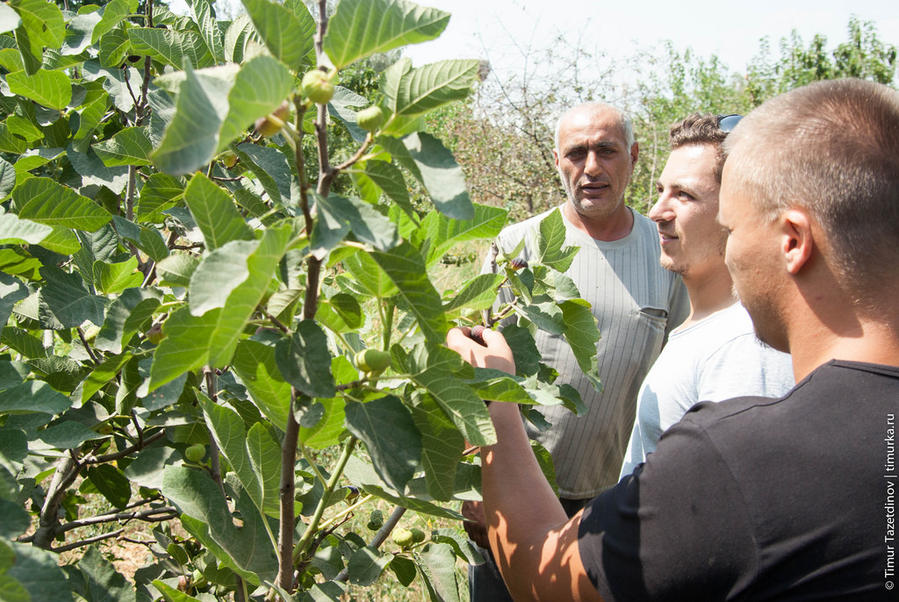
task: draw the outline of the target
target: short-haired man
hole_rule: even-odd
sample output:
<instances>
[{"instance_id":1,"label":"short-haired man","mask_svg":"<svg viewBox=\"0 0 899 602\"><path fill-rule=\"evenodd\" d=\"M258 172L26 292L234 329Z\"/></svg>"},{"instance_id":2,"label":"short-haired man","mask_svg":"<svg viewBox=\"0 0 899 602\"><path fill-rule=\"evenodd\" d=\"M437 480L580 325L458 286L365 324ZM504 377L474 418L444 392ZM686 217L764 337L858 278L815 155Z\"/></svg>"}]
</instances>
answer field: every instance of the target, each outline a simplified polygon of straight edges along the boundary
<instances>
[{"instance_id":1,"label":"short-haired man","mask_svg":"<svg viewBox=\"0 0 899 602\"><path fill-rule=\"evenodd\" d=\"M674 125L670 132L671 153L657 183L659 198L648 214L657 225L661 241L661 265L681 276L690 296L690 315L670 336L667 344L650 370L640 389L637 402L636 417L620 475L627 476L654 451L661 435L699 401L720 401L743 395L780 397L794 385L789 355L774 350L758 341L749 315L733 296L733 284L723 259L727 233L717 220L721 174L724 162L723 144L727 134L740 119L738 115L720 116L696 113Z\"/></svg>"},{"instance_id":2,"label":"short-haired man","mask_svg":"<svg viewBox=\"0 0 899 602\"><path fill-rule=\"evenodd\" d=\"M899 91L857 79L814 83L768 101L747 116L728 137L718 219L729 232L725 258L737 291L763 341L791 354L797 385L782 399L744 398L696 406L666 433L642 467L593 500L584 511L569 521L532 458L516 407L496 402L490 408L499 443L482 451L484 500L491 544L510 590L522 599L577 600L886 600L895 598L895 438L899 393L899 192ZM485 331L483 347L453 328L447 342L472 364L514 371L511 352L499 332Z\"/></svg>"},{"instance_id":3,"label":"short-haired man","mask_svg":"<svg viewBox=\"0 0 899 602\"><path fill-rule=\"evenodd\" d=\"M597 346L598 372L604 388L599 393L581 371L570 348L563 338L539 330L534 340L544 362L559 371L558 383L568 383L578 390L589 412L579 417L560 407L540 408L552 428L530 432L553 456L560 498L568 513L573 514L595 495L616 481L632 424L638 387L661 350L667 334L685 318L689 307L686 291L679 277L659 265L659 236L652 221L625 206L624 195L639 153L630 119L615 107L594 102L571 108L560 118L556 131L555 161L567 198L560 210L566 227L566 244L581 247L566 273L574 282L583 298L590 302L602 336ZM532 241L545 213L503 229L496 243L510 253L522 240L526 242L521 257L527 260L538 251ZM497 600L505 596L500 579L489 562L471 570L472 600ZM477 506L469 503L462 510L467 517L478 518Z\"/></svg>"}]
</instances>

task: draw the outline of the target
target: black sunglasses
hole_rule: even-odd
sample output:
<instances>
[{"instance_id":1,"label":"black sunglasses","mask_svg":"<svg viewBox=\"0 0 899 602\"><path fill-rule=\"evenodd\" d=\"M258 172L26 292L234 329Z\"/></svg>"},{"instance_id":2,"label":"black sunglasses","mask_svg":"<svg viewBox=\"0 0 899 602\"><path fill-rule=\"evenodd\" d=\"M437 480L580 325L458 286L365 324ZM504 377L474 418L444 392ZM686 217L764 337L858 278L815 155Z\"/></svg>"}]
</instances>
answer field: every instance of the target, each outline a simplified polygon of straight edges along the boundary
<instances>
[{"instance_id":1,"label":"black sunglasses","mask_svg":"<svg viewBox=\"0 0 899 602\"><path fill-rule=\"evenodd\" d=\"M730 114L728 115L719 115L717 118L717 124L719 129L727 134L732 131L743 116L738 114Z\"/></svg>"}]
</instances>

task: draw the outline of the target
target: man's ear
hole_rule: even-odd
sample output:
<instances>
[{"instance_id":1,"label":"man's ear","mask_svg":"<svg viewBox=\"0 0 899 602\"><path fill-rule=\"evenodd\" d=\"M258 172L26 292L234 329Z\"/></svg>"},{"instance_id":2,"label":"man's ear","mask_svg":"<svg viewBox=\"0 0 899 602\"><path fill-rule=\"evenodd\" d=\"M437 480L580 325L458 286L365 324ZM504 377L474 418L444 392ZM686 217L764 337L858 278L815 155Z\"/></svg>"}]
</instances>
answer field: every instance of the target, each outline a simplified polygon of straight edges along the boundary
<instances>
[{"instance_id":1,"label":"man's ear","mask_svg":"<svg viewBox=\"0 0 899 602\"><path fill-rule=\"evenodd\" d=\"M781 250L784 256L785 266L788 272L793 275L797 275L808 262L811 257L815 247L811 219L806 211L794 208L784 211L779 218L781 225Z\"/></svg>"},{"instance_id":2,"label":"man's ear","mask_svg":"<svg viewBox=\"0 0 899 602\"><path fill-rule=\"evenodd\" d=\"M553 154L555 167L558 169L559 165L559 154L557 149L553 149Z\"/></svg>"},{"instance_id":3,"label":"man's ear","mask_svg":"<svg viewBox=\"0 0 899 602\"><path fill-rule=\"evenodd\" d=\"M639 145L635 141L630 150L630 154L632 161L632 172L638 160L639 152Z\"/></svg>"}]
</instances>

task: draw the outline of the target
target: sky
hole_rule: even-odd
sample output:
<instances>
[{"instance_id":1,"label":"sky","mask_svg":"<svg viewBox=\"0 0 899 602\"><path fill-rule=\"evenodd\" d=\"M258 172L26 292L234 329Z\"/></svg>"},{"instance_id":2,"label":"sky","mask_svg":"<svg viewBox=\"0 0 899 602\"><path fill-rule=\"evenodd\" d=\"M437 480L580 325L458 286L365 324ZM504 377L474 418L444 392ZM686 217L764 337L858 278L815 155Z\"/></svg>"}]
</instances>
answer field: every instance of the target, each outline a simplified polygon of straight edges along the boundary
<instances>
[{"instance_id":1,"label":"sky","mask_svg":"<svg viewBox=\"0 0 899 602\"><path fill-rule=\"evenodd\" d=\"M780 39L796 28L805 43L816 33L825 34L831 47L847 39L847 25L851 15L875 22L881 41L899 45L899 0L753 0L739 3L703 0L669 0L665 2L576 0L423 0L419 3L453 13L448 28L438 40L408 47L406 53L416 65L449 58L489 58L494 71L520 73L525 64L523 58L527 50L539 50L549 46L558 33L580 41L580 46L594 52L601 51L618 60L632 56L639 50L658 46L662 40L671 40L678 49L690 48L702 57L716 54L730 69L742 72L758 51L760 38L768 36L775 50Z\"/></svg>"},{"instance_id":2,"label":"sky","mask_svg":"<svg viewBox=\"0 0 899 602\"><path fill-rule=\"evenodd\" d=\"M847 25L851 15L876 24L879 39L899 46L899 0L750 0L740 3L705 0L619 0L615 2L596 0L418 0L419 4L444 10L452 14L449 24L442 36L436 40L406 47L404 53L416 66L443 59L474 58L489 60L494 74L502 78L521 76L527 70L533 70L541 52L552 47L557 36L566 35L569 47L581 48L596 55L604 54L613 61L622 62L642 51L658 50L664 40L670 40L679 51L690 48L701 57L716 55L732 71L743 72L758 52L760 39L768 36L775 59L778 41L796 29L806 44L816 33L826 35L830 49L847 39ZM218 0L218 5L230 12L240 5L240 0ZM171 7L177 12L187 12L185 0L171 0ZM616 77L627 77L627 69L616 68Z\"/></svg>"}]
</instances>

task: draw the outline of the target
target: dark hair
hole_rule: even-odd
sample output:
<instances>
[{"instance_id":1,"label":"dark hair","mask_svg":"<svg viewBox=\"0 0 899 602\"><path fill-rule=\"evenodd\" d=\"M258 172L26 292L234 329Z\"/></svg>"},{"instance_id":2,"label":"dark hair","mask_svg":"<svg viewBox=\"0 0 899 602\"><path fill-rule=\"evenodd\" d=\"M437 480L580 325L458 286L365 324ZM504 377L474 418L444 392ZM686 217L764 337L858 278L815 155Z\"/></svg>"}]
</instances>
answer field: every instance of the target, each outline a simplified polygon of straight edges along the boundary
<instances>
[{"instance_id":1,"label":"dark hair","mask_svg":"<svg viewBox=\"0 0 899 602\"><path fill-rule=\"evenodd\" d=\"M711 145L715 147L717 156L715 171L716 182L720 184L722 171L726 156L723 147L723 143L728 133L720 129L718 124L719 120L718 115L694 113L671 126L669 134L670 145L672 150L689 145Z\"/></svg>"},{"instance_id":2,"label":"dark hair","mask_svg":"<svg viewBox=\"0 0 899 602\"><path fill-rule=\"evenodd\" d=\"M820 224L832 249L832 260L848 290L861 302L879 287L885 275L895 274L899 256L899 92L881 84L856 79L816 82L771 99L752 112L737 125L725 144L733 180L762 212L772 218L791 206L806 208Z\"/></svg>"}]
</instances>

